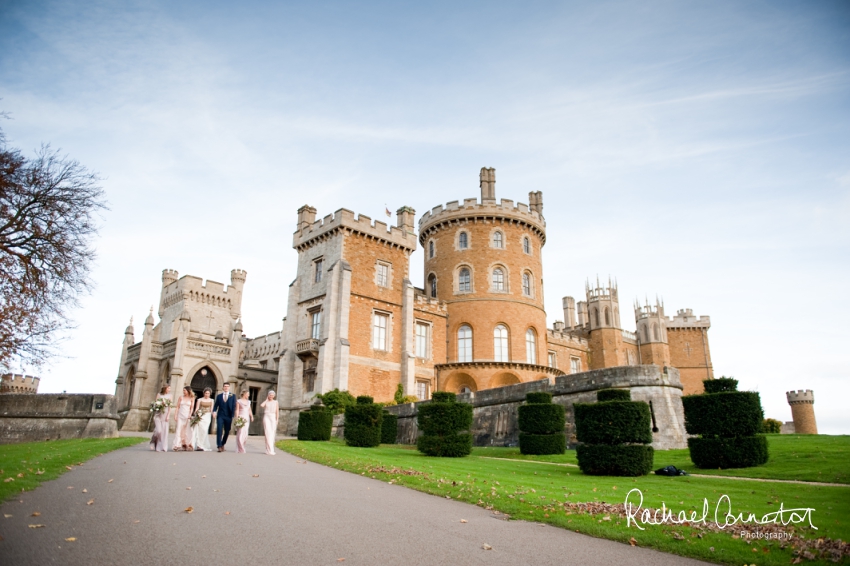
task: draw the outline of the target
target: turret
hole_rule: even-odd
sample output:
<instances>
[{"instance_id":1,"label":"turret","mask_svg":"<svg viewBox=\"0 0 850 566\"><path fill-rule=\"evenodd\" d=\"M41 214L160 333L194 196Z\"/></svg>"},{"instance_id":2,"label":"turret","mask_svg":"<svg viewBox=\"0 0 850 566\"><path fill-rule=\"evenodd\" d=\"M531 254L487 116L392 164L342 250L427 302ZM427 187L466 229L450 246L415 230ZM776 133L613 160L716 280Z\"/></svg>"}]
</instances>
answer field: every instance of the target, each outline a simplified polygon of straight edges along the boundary
<instances>
[{"instance_id":1,"label":"turret","mask_svg":"<svg viewBox=\"0 0 850 566\"><path fill-rule=\"evenodd\" d=\"M656 305L650 305L647 299L643 307L636 300L635 305L636 333L639 346L641 363L646 364L653 364L663 367L671 365L671 359L666 324L666 320L663 303L656 298Z\"/></svg>"},{"instance_id":2,"label":"turret","mask_svg":"<svg viewBox=\"0 0 850 566\"><path fill-rule=\"evenodd\" d=\"M799 390L786 392L787 401L791 407L793 420L796 434L817 434L817 427L813 408L814 396L812 390Z\"/></svg>"},{"instance_id":3,"label":"turret","mask_svg":"<svg viewBox=\"0 0 850 566\"><path fill-rule=\"evenodd\" d=\"M586 284L587 312L589 316L589 341L592 354L590 361L590 369L600 369L619 366L628 364L622 345L623 339L620 327L618 295L617 284L609 279L607 286L601 285L597 277L597 284L593 287L588 283Z\"/></svg>"},{"instance_id":4,"label":"turret","mask_svg":"<svg viewBox=\"0 0 850 566\"><path fill-rule=\"evenodd\" d=\"M239 319L241 316L241 297L245 282L246 282L247 272L241 269L233 269L231 272L231 283L230 288L235 289L238 293L231 302L231 309L230 316L234 319Z\"/></svg>"},{"instance_id":5,"label":"turret","mask_svg":"<svg viewBox=\"0 0 850 566\"><path fill-rule=\"evenodd\" d=\"M158 316L162 318L165 311L166 287L172 283L178 280L178 274L177 270L167 269L162 270L162 279L161 296L158 311Z\"/></svg>"}]
</instances>

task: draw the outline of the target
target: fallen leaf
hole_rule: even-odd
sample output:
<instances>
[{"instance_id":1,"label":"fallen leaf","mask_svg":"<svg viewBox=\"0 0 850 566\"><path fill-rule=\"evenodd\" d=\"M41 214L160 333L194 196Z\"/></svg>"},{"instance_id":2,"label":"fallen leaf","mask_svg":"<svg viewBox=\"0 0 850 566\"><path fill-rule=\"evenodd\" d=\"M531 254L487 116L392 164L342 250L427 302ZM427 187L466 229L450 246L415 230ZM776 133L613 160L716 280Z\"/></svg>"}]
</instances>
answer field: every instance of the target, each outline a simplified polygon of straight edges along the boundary
<instances>
[{"instance_id":1,"label":"fallen leaf","mask_svg":"<svg viewBox=\"0 0 850 566\"><path fill-rule=\"evenodd\" d=\"M140 523L140 520L134 520L133 523L135 524Z\"/></svg>"},{"instance_id":2,"label":"fallen leaf","mask_svg":"<svg viewBox=\"0 0 850 566\"><path fill-rule=\"evenodd\" d=\"M193 511L194 510L193 507L190 506L185 509L185 511L187 514L191 514Z\"/></svg>"},{"instance_id":3,"label":"fallen leaf","mask_svg":"<svg viewBox=\"0 0 850 566\"><path fill-rule=\"evenodd\" d=\"M602 520L605 521L610 521L611 519L610 515L605 515Z\"/></svg>"},{"instance_id":4,"label":"fallen leaf","mask_svg":"<svg viewBox=\"0 0 850 566\"><path fill-rule=\"evenodd\" d=\"M87 505L93 505L94 501L94 499L92 499L87 502Z\"/></svg>"},{"instance_id":5,"label":"fallen leaf","mask_svg":"<svg viewBox=\"0 0 850 566\"><path fill-rule=\"evenodd\" d=\"M70 466L65 466L66 469L70 471L70 470L74 469Z\"/></svg>"},{"instance_id":6,"label":"fallen leaf","mask_svg":"<svg viewBox=\"0 0 850 566\"><path fill-rule=\"evenodd\" d=\"M72 486L68 486L67 489L74 489L74 487Z\"/></svg>"},{"instance_id":7,"label":"fallen leaf","mask_svg":"<svg viewBox=\"0 0 850 566\"><path fill-rule=\"evenodd\" d=\"M205 478L206 478L206 475L203 475L200 477Z\"/></svg>"},{"instance_id":8,"label":"fallen leaf","mask_svg":"<svg viewBox=\"0 0 850 566\"><path fill-rule=\"evenodd\" d=\"M76 537L68 537L70 538L65 538L65 541L72 542L76 541Z\"/></svg>"},{"instance_id":9,"label":"fallen leaf","mask_svg":"<svg viewBox=\"0 0 850 566\"><path fill-rule=\"evenodd\" d=\"M632 546L637 546L637 542L639 542L633 537L632 536L629 540L629 544Z\"/></svg>"},{"instance_id":10,"label":"fallen leaf","mask_svg":"<svg viewBox=\"0 0 850 566\"><path fill-rule=\"evenodd\" d=\"M31 516L33 517L37 517L41 515L41 513L36 511L37 512L33 512Z\"/></svg>"},{"instance_id":11,"label":"fallen leaf","mask_svg":"<svg viewBox=\"0 0 850 566\"><path fill-rule=\"evenodd\" d=\"M462 519L461 518L460 523L468 523L468 521L464 519Z\"/></svg>"},{"instance_id":12,"label":"fallen leaf","mask_svg":"<svg viewBox=\"0 0 850 566\"><path fill-rule=\"evenodd\" d=\"M10 477L5 479L4 478L4 483L7 483L15 481L14 478Z\"/></svg>"},{"instance_id":13,"label":"fallen leaf","mask_svg":"<svg viewBox=\"0 0 850 566\"><path fill-rule=\"evenodd\" d=\"M42 528L46 526L43 524L32 524L28 525L30 529Z\"/></svg>"},{"instance_id":14,"label":"fallen leaf","mask_svg":"<svg viewBox=\"0 0 850 566\"><path fill-rule=\"evenodd\" d=\"M230 515L231 513L232 512L228 511L223 514L227 515Z\"/></svg>"},{"instance_id":15,"label":"fallen leaf","mask_svg":"<svg viewBox=\"0 0 850 566\"><path fill-rule=\"evenodd\" d=\"M43 470L39 470L37 469L35 473L37 475L42 475L46 472Z\"/></svg>"},{"instance_id":16,"label":"fallen leaf","mask_svg":"<svg viewBox=\"0 0 850 566\"><path fill-rule=\"evenodd\" d=\"M22 473L18 473L17 476L19 478L23 478L24 476L24 474Z\"/></svg>"},{"instance_id":17,"label":"fallen leaf","mask_svg":"<svg viewBox=\"0 0 850 566\"><path fill-rule=\"evenodd\" d=\"M256 478L259 477L259 474L254 474L252 477Z\"/></svg>"},{"instance_id":18,"label":"fallen leaf","mask_svg":"<svg viewBox=\"0 0 850 566\"><path fill-rule=\"evenodd\" d=\"M87 493L87 489L83 489L82 492L83 493Z\"/></svg>"},{"instance_id":19,"label":"fallen leaf","mask_svg":"<svg viewBox=\"0 0 850 566\"><path fill-rule=\"evenodd\" d=\"M492 550L492 546L491 546L488 544L483 544L482 547L482 549L487 550Z\"/></svg>"},{"instance_id":20,"label":"fallen leaf","mask_svg":"<svg viewBox=\"0 0 850 566\"><path fill-rule=\"evenodd\" d=\"M337 561L340 562L345 561L345 558L338 558Z\"/></svg>"},{"instance_id":21,"label":"fallen leaf","mask_svg":"<svg viewBox=\"0 0 850 566\"><path fill-rule=\"evenodd\" d=\"M14 515L8 514L4 514L4 518L10 518Z\"/></svg>"},{"instance_id":22,"label":"fallen leaf","mask_svg":"<svg viewBox=\"0 0 850 566\"><path fill-rule=\"evenodd\" d=\"M192 488L191 487L187 487L186 490L191 490Z\"/></svg>"}]
</instances>

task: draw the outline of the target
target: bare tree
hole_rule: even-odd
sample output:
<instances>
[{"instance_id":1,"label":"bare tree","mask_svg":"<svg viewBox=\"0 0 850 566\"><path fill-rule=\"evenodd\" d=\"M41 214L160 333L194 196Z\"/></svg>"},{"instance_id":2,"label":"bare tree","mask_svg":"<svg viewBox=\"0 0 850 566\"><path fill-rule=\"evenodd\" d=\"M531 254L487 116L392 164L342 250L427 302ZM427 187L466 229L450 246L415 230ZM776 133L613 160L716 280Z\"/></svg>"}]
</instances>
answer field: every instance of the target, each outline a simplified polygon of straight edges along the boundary
<instances>
[{"instance_id":1,"label":"bare tree","mask_svg":"<svg viewBox=\"0 0 850 566\"><path fill-rule=\"evenodd\" d=\"M0 368L7 369L15 361L38 366L57 353L56 346L62 332L72 327L67 313L79 304L79 298L90 289L89 273L95 254L92 243L98 229L96 222L98 212L106 208L98 175L46 145L42 146L31 159L24 157L19 150L7 147L4 135L0 129Z\"/></svg>"}]
</instances>

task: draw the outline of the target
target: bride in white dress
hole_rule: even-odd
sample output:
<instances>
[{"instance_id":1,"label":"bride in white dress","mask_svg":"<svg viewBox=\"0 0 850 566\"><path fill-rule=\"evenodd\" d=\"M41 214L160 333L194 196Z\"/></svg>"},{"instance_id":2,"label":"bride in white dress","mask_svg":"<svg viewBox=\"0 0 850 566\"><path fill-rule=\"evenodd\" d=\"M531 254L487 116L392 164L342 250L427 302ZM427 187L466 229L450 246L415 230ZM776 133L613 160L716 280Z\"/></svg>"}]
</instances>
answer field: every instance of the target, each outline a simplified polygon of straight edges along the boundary
<instances>
[{"instance_id":1,"label":"bride in white dress","mask_svg":"<svg viewBox=\"0 0 850 566\"><path fill-rule=\"evenodd\" d=\"M211 451L208 433L214 401L211 397L211 388L204 388L203 397L197 400L194 413L202 412L202 416L200 422L193 427L192 439L196 451Z\"/></svg>"}]
</instances>

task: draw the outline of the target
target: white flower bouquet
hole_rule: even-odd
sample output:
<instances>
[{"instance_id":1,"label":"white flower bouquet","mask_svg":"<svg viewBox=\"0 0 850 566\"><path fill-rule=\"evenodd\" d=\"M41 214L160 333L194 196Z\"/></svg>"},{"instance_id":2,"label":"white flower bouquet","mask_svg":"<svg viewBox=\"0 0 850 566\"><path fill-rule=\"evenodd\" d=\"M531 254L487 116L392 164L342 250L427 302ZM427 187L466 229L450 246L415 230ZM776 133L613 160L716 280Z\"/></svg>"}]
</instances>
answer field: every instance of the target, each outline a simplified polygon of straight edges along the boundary
<instances>
[{"instance_id":1,"label":"white flower bouquet","mask_svg":"<svg viewBox=\"0 0 850 566\"><path fill-rule=\"evenodd\" d=\"M234 422L234 425L237 430L241 429L243 427L247 424L247 420L245 418L241 417L237 417Z\"/></svg>"},{"instance_id":2,"label":"white flower bouquet","mask_svg":"<svg viewBox=\"0 0 850 566\"><path fill-rule=\"evenodd\" d=\"M164 412L169 408L173 406L173 402L167 398L160 397L150 404L150 411L157 414Z\"/></svg>"},{"instance_id":3,"label":"white flower bouquet","mask_svg":"<svg viewBox=\"0 0 850 566\"><path fill-rule=\"evenodd\" d=\"M190 427L194 427L198 425L203 417L208 411L201 409L195 413L190 419L189 423Z\"/></svg>"}]
</instances>

